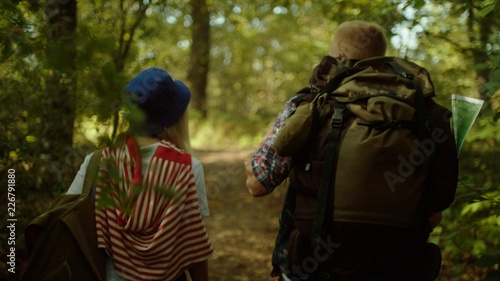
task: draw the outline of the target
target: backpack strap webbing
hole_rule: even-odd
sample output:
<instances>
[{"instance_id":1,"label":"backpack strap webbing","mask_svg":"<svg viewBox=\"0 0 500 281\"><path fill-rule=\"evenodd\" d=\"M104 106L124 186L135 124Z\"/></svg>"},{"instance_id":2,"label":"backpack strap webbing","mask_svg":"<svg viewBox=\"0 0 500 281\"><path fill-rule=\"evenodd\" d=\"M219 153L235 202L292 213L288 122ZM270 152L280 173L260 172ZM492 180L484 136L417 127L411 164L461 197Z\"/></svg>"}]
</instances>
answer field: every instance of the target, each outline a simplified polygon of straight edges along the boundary
<instances>
[{"instance_id":1,"label":"backpack strap webbing","mask_svg":"<svg viewBox=\"0 0 500 281\"><path fill-rule=\"evenodd\" d=\"M328 226L333 216L332 212L333 210L334 194L338 155L338 148L340 141L340 134L343 123L343 113L345 109L345 104L336 102L335 104L334 111L331 121L331 130L329 134L327 148L325 156L324 166L322 170L319 193L318 191L316 214L313 228L311 245L313 249L318 246L321 238L322 228L326 221Z\"/></svg>"},{"instance_id":2,"label":"backpack strap webbing","mask_svg":"<svg viewBox=\"0 0 500 281\"><path fill-rule=\"evenodd\" d=\"M343 121L343 113L346 105L335 101L334 110L331 120L331 130L329 134L327 147L324 166L322 172L320 184L320 188L318 193L316 213L311 240L311 245L314 250L319 245L323 224L325 220L325 213L332 217L332 213L325 210L333 210L334 188L336 175L338 152L338 145L340 141L340 133ZM318 95L325 94L323 93L330 94L336 89L343 79L350 75L350 68L344 68L344 70L329 81L329 82ZM333 218L328 216L328 219Z\"/></svg>"},{"instance_id":3,"label":"backpack strap webbing","mask_svg":"<svg viewBox=\"0 0 500 281\"><path fill-rule=\"evenodd\" d=\"M325 157L324 165L322 171L320 183L320 188L318 192L315 216L310 244L312 250L314 250L320 246L322 230L324 226L331 227L331 221L333 221L333 208L335 192L335 183L337 167L338 153L338 148L340 141L340 135L343 124L343 115L346 105L335 101L333 114L331 120L331 130L328 137L328 142ZM326 281L330 279L330 275L327 269L333 261L333 257L331 256L319 264L318 269L314 274L314 281ZM325 93L330 94L336 89L343 79L350 75L350 68L345 68L342 72L333 78L318 95ZM332 233L331 229L328 229L327 233Z\"/></svg>"},{"instance_id":4,"label":"backpack strap webbing","mask_svg":"<svg viewBox=\"0 0 500 281\"><path fill-rule=\"evenodd\" d=\"M344 78L348 77L351 73L351 69L345 66L342 71L337 75L330 80L327 84L321 91L317 93L312 103L314 104L313 111L313 118L312 127L309 135L305 143L305 147L310 147L310 146L314 147L314 141L321 126L319 113L317 107L316 108L318 101L321 97L324 100L322 96L326 94L329 95L340 85ZM313 149L309 152L309 156L305 165L305 170L309 171L312 160L314 156L315 150Z\"/></svg>"},{"instance_id":5,"label":"backpack strap webbing","mask_svg":"<svg viewBox=\"0 0 500 281\"><path fill-rule=\"evenodd\" d=\"M289 188L286 195L284 205L282 210L277 238L276 238L272 261L273 265L273 271L271 272L271 276L279 276L281 272L286 272L286 258L289 238L290 234L295 227L294 224L294 217L296 193L293 189ZM298 105L302 101L310 100L310 97L306 98L305 97L314 94L313 104L318 96L326 93L330 93L334 91L342 81L345 78L350 75L350 69L346 67L338 75L331 79L325 87L320 92L314 93L300 94L292 101ZM307 139L306 144L310 144L316 135L316 132L319 127L319 116L315 109L313 113L313 127L310 134ZM321 272L316 272L315 279L317 281L326 281L329 279L329 275ZM321 233L322 223L320 223L318 231ZM321 211L321 217L324 217L324 211ZM306 170L308 170L309 161L306 165ZM339 126L338 134L340 134L340 128ZM312 157L313 152L312 150L310 157ZM319 234L317 240L319 244ZM328 193L328 187L326 191Z\"/></svg>"},{"instance_id":6,"label":"backpack strap webbing","mask_svg":"<svg viewBox=\"0 0 500 281\"><path fill-rule=\"evenodd\" d=\"M337 171L338 151L340 140L340 132L342 128L343 120L343 116L345 108L345 104L337 102L335 102L334 110L331 122L331 129L328 138L328 142L325 155L325 159L323 169L321 172L321 176L320 187L318 193L318 197L316 205L316 215L313 228L311 244L312 242L313 249L319 245L319 241L323 224L325 221L329 223L333 217L331 210L333 210L333 204L335 195L334 188Z\"/></svg>"},{"instance_id":7,"label":"backpack strap webbing","mask_svg":"<svg viewBox=\"0 0 500 281\"><path fill-rule=\"evenodd\" d=\"M345 104L337 102L335 103L334 112L331 121L331 130L328 139L328 141L324 164L321 175L320 188L318 193L315 220L313 226L311 241L311 247L313 250L320 247L322 230L326 225L327 233L332 233L333 210L333 206L335 198L335 184L338 160L338 149L340 141L341 129L343 122L343 113L345 109ZM330 276L328 272L329 265L333 262L333 256L330 256L322 262L318 268L319 269L315 274L314 280L318 281L329 280Z\"/></svg>"}]
</instances>

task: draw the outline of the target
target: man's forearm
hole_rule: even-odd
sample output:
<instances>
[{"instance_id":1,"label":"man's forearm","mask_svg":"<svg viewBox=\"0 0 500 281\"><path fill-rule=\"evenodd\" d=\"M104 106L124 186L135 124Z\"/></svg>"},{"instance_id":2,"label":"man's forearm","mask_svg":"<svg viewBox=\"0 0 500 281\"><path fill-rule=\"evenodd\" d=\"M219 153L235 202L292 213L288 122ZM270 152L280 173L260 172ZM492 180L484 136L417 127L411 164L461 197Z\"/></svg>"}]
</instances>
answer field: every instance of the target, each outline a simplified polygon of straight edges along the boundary
<instances>
[{"instance_id":1,"label":"man's forearm","mask_svg":"<svg viewBox=\"0 0 500 281\"><path fill-rule=\"evenodd\" d=\"M264 196L270 193L257 179L254 174L252 169L251 162L251 157L246 159L245 159L244 163L247 177L246 181L246 185L248 190L251 195L255 197L259 197Z\"/></svg>"}]
</instances>

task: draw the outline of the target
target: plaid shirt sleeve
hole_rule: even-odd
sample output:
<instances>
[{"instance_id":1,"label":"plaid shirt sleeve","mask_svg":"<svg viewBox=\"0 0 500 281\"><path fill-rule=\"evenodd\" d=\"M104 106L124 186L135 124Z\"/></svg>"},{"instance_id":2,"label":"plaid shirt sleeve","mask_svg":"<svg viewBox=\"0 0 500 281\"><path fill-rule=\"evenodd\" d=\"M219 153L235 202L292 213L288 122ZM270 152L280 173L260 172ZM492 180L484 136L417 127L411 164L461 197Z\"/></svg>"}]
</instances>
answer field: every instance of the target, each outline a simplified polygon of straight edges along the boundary
<instances>
[{"instance_id":1,"label":"plaid shirt sleeve","mask_svg":"<svg viewBox=\"0 0 500 281\"><path fill-rule=\"evenodd\" d=\"M282 127L287 117L296 109L296 105L290 100L288 100L283 111L281 111L275 120L271 130L266 135L262 143L253 156L252 161L252 170L257 180L267 189L271 191L288 177L289 170L291 161L291 157L282 157L277 154L273 147L273 144L279 131Z\"/></svg>"}]
</instances>

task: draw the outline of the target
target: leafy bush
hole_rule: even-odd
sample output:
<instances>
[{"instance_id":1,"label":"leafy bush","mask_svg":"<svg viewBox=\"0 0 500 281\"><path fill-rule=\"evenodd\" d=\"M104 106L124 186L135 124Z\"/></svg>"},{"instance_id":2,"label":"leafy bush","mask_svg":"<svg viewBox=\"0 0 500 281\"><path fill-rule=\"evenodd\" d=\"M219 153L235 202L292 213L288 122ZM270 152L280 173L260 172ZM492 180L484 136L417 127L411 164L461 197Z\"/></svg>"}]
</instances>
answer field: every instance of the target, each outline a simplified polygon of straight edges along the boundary
<instances>
[{"instance_id":1,"label":"leafy bush","mask_svg":"<svg viewBox=\"0 0 500 281\"><path fill-rule=\"evenodd\" d=\"M485 268L488 273L484 280L499 280L500 274L500 190L498 184L500 180L500 174L498 174L500 153L500 124L498 120L500 116L500 92L498 88L500 80L500 55L491 59L492 81L482 88L487 90L490 98L485 104L484 110L472 129L467 139L463 150L460 155L460 177L455 202L445 213L445 219L442 225L435 231L434 235L440 242L446 255L456 261L464 261L475 264L478 268Z\"/></svg>"}]
</instances>

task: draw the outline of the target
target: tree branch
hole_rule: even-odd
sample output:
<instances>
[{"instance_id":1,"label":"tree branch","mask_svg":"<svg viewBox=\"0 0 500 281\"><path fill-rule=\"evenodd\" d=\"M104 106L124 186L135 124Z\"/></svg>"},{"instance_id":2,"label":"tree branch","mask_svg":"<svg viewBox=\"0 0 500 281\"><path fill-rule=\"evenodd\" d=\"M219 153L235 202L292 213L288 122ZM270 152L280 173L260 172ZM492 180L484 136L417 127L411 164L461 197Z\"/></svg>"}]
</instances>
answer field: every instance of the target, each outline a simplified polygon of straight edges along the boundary
<instances>
[{"instance_id":1,"label":"tree branch","mask_svg":"<svg viewBox=\"0 0 500 281\"><path fill-rule=\"evenodd\" d=\"M115 67L117 72L121 72L124 67L124 62L128 56L131 46L133 42L133 38L136 31L145 16L146 11L149 6L149 3L144 5L143 1L138 2L140 6L136 14L135 20L130 27L130 29L127 29L127 12L124 7L123 0L120 0L120 14L122 18L121 22L119 44L117 54L115 58ZM128 32L129 36L128 40L125 40L125 36Z\"/></svg>"}]
</instances>

